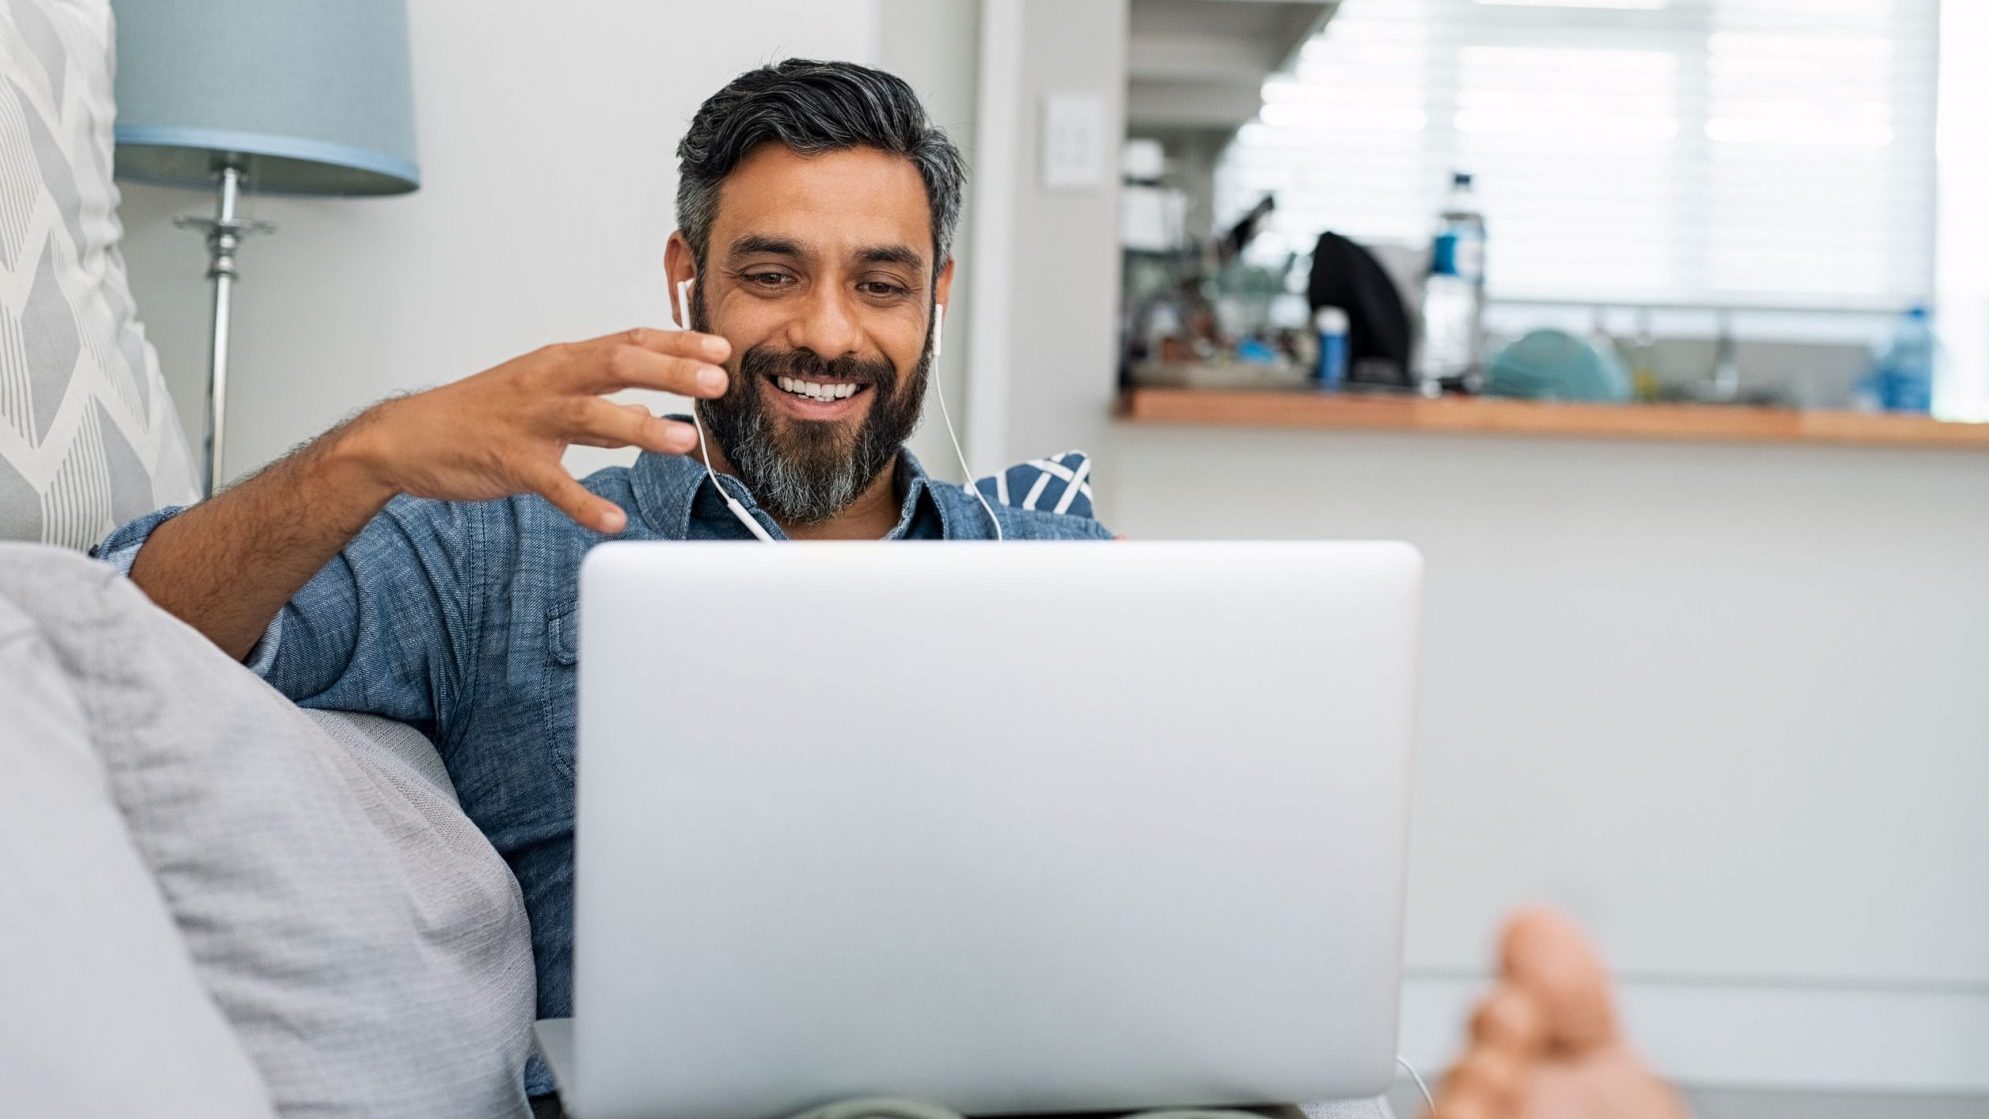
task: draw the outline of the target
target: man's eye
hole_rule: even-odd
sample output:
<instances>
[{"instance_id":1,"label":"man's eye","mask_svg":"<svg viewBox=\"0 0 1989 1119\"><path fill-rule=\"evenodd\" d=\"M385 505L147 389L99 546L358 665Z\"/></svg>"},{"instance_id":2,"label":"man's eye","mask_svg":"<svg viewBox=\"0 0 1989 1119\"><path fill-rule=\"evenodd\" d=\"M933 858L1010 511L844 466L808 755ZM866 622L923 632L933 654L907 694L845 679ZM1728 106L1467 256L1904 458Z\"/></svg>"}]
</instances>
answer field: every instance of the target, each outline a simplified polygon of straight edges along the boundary
<instances>
[{"instance_id":1,"label":"man's eye","mask_svg":"<svg viewBox=\"0 0 1989 1119\"><path fill-rule=\"evenodd\" d=\"M879 281L865 282L859 287L867 294L880 297L899 297L909 292L904 286Z\"/></svg>"},{"instance_id":2,"label":"man's eye","mask_svg":"<svg viewBox=\"0 0 1989 1119\"><path fill-rule=\"evenodd\" d=\"M748 284L770 289L782 287L788 283L790 278L783 273L775 272L747 273L743 278Z\"/></svg>"}]
</instances>

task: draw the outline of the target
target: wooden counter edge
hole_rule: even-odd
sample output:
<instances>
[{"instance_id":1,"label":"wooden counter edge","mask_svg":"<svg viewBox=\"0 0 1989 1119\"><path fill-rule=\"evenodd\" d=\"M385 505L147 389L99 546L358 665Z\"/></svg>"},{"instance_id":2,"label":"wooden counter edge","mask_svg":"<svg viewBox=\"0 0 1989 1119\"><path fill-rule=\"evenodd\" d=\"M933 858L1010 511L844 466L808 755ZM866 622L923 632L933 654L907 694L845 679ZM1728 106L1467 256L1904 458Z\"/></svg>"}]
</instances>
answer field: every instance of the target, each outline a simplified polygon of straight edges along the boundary
<instances>
[{"instance_id":1,"label":"wooden counter edge","mask_svg":"<svg viewBox=\"0 0 1989 1119\"><path fill-rule=\"evenodd\" d=\"M1404 396L1354 396L1310 393L1297 390L1230 390L1139 387L1121 393L1119 417L1133 422L1311 429L1647 440L1804 443L1989 451L1989 424L1946 422L1920 416L1736 406L1679 404L1614 405L1471 398L1430 399Z\"/></svg>"}]
</instances>

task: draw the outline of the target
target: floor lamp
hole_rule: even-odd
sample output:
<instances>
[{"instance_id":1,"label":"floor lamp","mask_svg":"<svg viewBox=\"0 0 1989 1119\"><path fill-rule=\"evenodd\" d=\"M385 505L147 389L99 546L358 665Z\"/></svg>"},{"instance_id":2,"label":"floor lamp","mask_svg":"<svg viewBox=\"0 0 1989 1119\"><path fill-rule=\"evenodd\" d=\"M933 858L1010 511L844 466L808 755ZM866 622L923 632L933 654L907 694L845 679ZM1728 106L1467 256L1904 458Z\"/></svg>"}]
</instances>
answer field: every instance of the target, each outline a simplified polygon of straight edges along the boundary
<instances>
[{"instance_id":1,"label":"floor lamp","mask_svg":"<svg viewBox=\"0 0 1989 1119\"><path fill-rule=\"evenodd\" d=\"M317 197L401 194L418 188L405 0L112 0L117 26L115 173L120 179L210 190L217 200L213 218L181 218L175 223L206 235L213 300L206 441L206 484L209 497L221 487L228 367L229 320L236 254L246 236L274 228L242 217L240 205L244 192Z\"/></svg>"}]
</instances>

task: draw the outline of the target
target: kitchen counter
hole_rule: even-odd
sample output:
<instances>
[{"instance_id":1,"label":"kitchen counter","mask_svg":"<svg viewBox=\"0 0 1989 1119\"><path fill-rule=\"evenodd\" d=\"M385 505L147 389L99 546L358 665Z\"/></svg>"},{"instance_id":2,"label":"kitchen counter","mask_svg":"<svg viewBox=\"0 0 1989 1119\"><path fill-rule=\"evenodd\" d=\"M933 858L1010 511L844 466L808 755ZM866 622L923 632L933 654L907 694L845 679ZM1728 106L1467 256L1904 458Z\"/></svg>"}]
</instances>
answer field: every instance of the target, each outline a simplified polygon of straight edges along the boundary
<instances>
[{"instance_id":1,"label":"kitchen counter","mask_svg":"<svg viewBox=\"0 0 1989 1119\"><path fill-rule=\"evenodd\" d=\"M1138 387L1121 394L1119 417L1135 423L1291 428L1606 439L1824 444L1989 451L1989 425L1940 421L1925 416L1700 404L1649 404L1615 405L1480 398L1439 398L1326 394L1305 390L1221 390Z\"/></svg>"}]
</instances>

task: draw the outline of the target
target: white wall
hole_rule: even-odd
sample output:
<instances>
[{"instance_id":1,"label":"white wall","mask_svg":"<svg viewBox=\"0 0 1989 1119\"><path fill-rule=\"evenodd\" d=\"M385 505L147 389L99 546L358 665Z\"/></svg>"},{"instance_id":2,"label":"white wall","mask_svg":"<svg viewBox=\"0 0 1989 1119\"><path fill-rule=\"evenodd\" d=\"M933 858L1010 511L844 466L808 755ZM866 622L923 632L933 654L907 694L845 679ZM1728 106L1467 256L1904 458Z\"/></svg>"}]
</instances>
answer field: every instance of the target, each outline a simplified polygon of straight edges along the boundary
<instances>
[{"instance_id":1,"label":"white wall","mask_svg":"<svg viewBox=\"0 0 1989 1119\"><path fill-rule=\"evenodd\" d=\"M1093 94L1104 98L1112 122L1124 119L1127 9L1125 0L1001 0L1020 7L1024 50L1010 103L1001 107L1016 130L1016 159L1011 167L983 169L982 196L1005 185L1012 191L1008 322L980 324L983 329L1006 329L1008 382L1003 391L1005 422L993 448L976 448L976 453L1011 461L1077 448L1097 449L1097 430L1111 407L1117 335L1115 316L1118 269L1117 251L1101 252L1100 247L1117 244L1117 195L1111 190L1049 190L1041 186L1042 100L1051 93ZM1116 179L1117 150L1106 160ZM1115 122L1107 135L1123 132Z\"/></svg>"}]
</instances>

